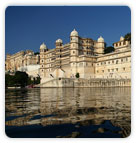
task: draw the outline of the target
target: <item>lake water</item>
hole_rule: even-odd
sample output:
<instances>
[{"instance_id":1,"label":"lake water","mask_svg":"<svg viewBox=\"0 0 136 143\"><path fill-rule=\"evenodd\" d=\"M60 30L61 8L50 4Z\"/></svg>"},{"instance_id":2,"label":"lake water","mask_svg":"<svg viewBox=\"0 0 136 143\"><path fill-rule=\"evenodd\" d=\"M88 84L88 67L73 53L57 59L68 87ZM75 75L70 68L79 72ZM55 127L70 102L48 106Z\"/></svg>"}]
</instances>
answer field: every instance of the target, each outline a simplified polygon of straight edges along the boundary
<instances>
[{"instance_id":1,"label":"lake water","mask_svg":"<svg viewBox=\"0 0 136 143\"><path fill-rule=\"evenodd\" d=\"M10 137L17 138L53 138L75 137L82 138L120 138L129 136L131 129L131 88L125 87L127 88L38 88L28 89L6 90L5 99L5 109L6 113L5 122L5 130L6 134Z\"/></svg>"}]
</instances>

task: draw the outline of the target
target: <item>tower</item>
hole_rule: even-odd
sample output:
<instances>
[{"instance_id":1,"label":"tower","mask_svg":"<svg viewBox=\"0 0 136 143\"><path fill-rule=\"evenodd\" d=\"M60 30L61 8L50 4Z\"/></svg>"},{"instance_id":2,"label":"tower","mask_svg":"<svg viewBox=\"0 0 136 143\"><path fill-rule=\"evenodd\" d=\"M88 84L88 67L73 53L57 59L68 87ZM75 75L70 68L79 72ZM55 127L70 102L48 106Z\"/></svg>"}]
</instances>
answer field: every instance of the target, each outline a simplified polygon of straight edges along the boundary
<instances>
[{"instance_id":1,"label":"tower","mask_svg":"<svg viewBox=\"0 0 136 143\"><path fill-rule=\"evenodd\" d=\"M95 47L95 52L97 55L101 55L104 54L104 50L105 46L104 38L101 36L100 36L97 41Z\"/></svg>"},{"instance_id":2,"label":"tower","mask_svg":"<svg viewBox=\"0 0 136 143\"><path fill-rule=\"evenodd\" d=\"M55 45L56 43L56 62L55 60L56 64L56 68L58 68L56 69L61 68L61 51L63 43L61 39L57 39L59 40L56 40Z\"/></svg>"},{"instance_id":3,"label":"tower","mask_svg":"<svg viewBox=\"0 0 136 143\"><path fill-rule=\"evenodd\" d=\"M46 66L45 68L46 64L45 66L46 63L45 52L48 50L45 44L43 43L40 47L40 77L42 77L42 78L46 76Z\"/></svg>"},{"instance_id":4,"label":"tower","mask_svg":"<svg viewBox=\"0 0 136 143\"><path fill-rule=\"evenodd\" d=\"M75 29L71 32L70 37L70 60L71 72L71 76L74 77L75 77L75 76L77 72L77 60L79 53L79 40L78 33Z\"/></svg>"}]
</instances>

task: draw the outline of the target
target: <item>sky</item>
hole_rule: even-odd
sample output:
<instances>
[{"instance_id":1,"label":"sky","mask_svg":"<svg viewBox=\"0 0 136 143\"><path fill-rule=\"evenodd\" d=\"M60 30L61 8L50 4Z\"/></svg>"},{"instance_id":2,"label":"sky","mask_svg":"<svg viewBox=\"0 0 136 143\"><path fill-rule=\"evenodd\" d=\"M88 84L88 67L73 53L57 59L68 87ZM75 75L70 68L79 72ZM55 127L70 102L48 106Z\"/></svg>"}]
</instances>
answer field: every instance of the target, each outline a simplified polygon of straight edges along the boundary
<instances>
[{"instance_id":1,"label":"sky","mask_svg":"<svg viewBox=\"0 0 136 143\"><path fill-rule=\"evenodd\" d=\"M59 38L63 40L63 44L69 43L70 39L70 34L75 28L78 32L79 36L84 37L90 38L96 40L101 36L103 37L108 46L112 46L113 43L119 41L120 37L132 31L131 30L131 12L128 6L124 6L8 6L5 12L5 54L10 53L8 54L13 54L22 50L28 50L26 49L32 50L35 52L39 52L40 45L44 42L49 49L55 48L55 41Z\"/></svg>"}]
</instances>

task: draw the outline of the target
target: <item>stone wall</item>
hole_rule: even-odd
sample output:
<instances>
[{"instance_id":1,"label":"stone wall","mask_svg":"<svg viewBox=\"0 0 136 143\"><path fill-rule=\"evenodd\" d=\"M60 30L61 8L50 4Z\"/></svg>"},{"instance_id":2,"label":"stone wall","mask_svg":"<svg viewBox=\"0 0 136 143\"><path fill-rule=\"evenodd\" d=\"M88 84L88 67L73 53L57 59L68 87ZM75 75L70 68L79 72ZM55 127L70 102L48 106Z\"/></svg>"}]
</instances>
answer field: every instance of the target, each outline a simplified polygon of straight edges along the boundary
<instances>
[{"instance_id":1,"label":"stone wall","mask_svg":"<svg viewBox=\"0 0 136 143\"><path fill-rule=\"evenodd\" d=\"M53 79L41 84L40 83L40 87L130 87L131 85L131 80L129 79L88 79L90 80L84 79L78 79L62 78L56 78L58 79Z\"/></svg>"}]
</instances>

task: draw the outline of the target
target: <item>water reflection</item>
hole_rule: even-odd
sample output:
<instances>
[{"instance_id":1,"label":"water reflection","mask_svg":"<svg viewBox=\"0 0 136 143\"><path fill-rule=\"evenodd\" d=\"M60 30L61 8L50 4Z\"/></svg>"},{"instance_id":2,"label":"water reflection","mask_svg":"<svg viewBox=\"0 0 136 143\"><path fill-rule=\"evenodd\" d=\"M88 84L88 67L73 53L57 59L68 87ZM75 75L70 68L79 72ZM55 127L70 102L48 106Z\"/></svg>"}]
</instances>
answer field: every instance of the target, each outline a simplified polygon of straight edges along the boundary
<instances>
[{"instance_id":1,"label":"water reflection","mask_svg":"<svg viewBox=\"0 0 136 143\"><path fill-rule=\"evenodd\" d=\"M44 135L38 137L107 137L111 135L110 137L127 137L130 133L130 102L131 88L39 88L41 89L10 90L6 90L6 132L10 131L12 133L13 129L7 127L16 127L14 126L24 127L26 126L27 128L33 125L38 125L43 127L47 133L50 126L50 130L55 133L54 126L65 128L67 125L68 131L60 130L59 134L52 135L54 134L48 136ZM24 135L25 138L25 132Z\"/></svg>"}]
</instances>

